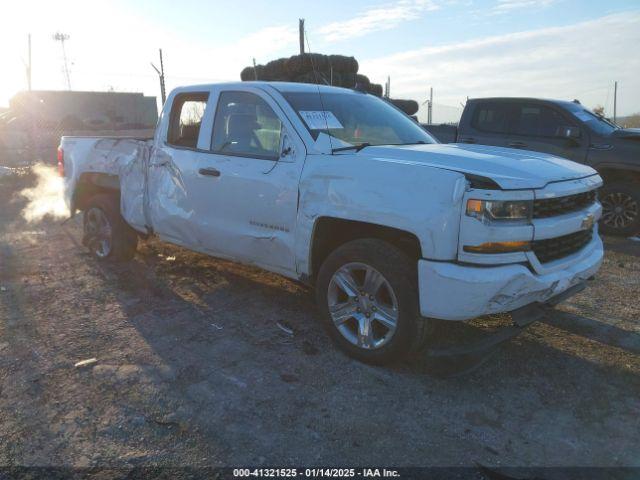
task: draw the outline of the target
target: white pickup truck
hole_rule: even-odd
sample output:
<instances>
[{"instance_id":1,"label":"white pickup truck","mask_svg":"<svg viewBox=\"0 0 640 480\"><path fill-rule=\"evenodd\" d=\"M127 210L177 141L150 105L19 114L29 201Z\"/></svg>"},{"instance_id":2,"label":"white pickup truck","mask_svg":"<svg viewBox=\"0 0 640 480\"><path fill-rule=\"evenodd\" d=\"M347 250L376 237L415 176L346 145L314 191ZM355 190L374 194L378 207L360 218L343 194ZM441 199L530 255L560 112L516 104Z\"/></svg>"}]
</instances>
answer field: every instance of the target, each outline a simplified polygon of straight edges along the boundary
<instances>
[{"instance_id":1,"label":"white pickup truck","mask_svg":"<svg viewBox=\"0 0 640 480\"><path fill-rule=\"evenodd\" d=\"M520 312L534 305L552 304L578 290L598 270L604 254L596 223L602 211L595 192L603 181L592 168L546 154L488 146L438 143L410 118L384 100L356 90L292 83L243 82L178 88L167 99L153 139L62 137L58 158L60 173L65 177L66 199L72 212L84 211L84 244L100 260L121 260L133 258L139 237L151 236L202 253L254 265L315 286L319 308L330 335L343 350L360 360L380 364L394 361L424 345L431 318L459 321L497 312Z\"/></svg>"}]
</instances>

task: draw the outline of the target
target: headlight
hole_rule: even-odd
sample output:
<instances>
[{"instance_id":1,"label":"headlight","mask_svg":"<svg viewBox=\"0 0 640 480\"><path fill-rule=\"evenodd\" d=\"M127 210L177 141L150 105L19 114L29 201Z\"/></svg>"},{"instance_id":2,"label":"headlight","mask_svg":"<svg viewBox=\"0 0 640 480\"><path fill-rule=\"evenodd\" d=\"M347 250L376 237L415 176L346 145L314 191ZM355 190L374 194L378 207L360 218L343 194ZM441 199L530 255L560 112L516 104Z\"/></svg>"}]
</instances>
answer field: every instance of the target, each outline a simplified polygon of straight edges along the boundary
<instances>
[{"instance_id":1,"label":"headlight","mask_svg":"<svg viewBox=\"0 0 640 480\"><path fill-rule=\"evenodd\" d=\"M467 201L466 212L467 215L482 220L528 220L531 218L532 206L532 201L505 201L479 200L471 199Z\"/></svg>"}]
</instances>

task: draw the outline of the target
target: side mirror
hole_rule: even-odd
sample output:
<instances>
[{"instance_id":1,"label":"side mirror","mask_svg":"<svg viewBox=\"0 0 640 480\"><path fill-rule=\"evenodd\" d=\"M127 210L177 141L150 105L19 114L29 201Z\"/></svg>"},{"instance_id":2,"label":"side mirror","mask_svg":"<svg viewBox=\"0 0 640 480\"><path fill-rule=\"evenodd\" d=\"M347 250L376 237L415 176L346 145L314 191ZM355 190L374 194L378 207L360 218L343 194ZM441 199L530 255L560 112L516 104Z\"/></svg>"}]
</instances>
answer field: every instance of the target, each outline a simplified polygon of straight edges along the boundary
<instances>
[{"instance_id":1,"label":"side mirror","mask_svg":"<svg viewBox=\"0 0 640 480\"><path fill-rule=\"evenodd\" d=\"M285 148L281 151L281 158L283 158L287 156L292 153L292 148L289 146Z\"/></svg>"},{"instance_id":2,"label":"side mirror","mask_svg":"<svg viewBox=\"0 0 640 480\"><path fill-rule=\"evenodd\" d=\"M563 126L558 128L556 132L556 136L560 138L575 139L580 138L581 134L580 129L574 126Z\"/></svg>"},{"instance_id":3,"label":"side mirror","mask_svg":"<svg viewBox=\"0 0 640 480\"><path fill-rule=\"evenodd\" d=\"M280 145L280 159L283 160L294 161L295 154L294 145L291 141L287 133L283 130L282 138Z\"/></svg>"}]
</instances>

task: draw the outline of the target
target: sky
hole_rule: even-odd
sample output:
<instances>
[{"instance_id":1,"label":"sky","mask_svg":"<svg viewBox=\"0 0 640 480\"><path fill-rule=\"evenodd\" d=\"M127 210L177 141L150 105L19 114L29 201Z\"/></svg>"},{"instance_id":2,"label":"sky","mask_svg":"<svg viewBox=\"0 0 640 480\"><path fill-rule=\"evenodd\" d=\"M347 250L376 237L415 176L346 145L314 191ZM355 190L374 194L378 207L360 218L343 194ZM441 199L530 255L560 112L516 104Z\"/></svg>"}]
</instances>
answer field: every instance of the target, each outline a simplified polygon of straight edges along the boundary
<instances>
[{"instance_id":1,"label":"sky","mask_svg":"<svg viewBox=\"0 0 640 480\"><path fill-rule=\"evenodd\" d=\"M356 56L362 73L378 84L391 77L391 97L416 99L422 106L431 87L434 91L434 122L457 121L466 98L489 96L523 96L568 99L579 98L587 107L604 106L606 115L612 115L614 82L618 80L618 116L640 112L640 0L375 0L271 1L165 0L59 1L3 0L3 25L0 31L0 106L6 106L13 93L26 89L27 34L32 36L32 84L34 89L66 89L61 45L52 38L57 31L70 35L65 45L69 65L71 86L74 90L136 91L159 97L158 78L150 63L158 64L158 48L163 48L167 90L182 85L238 80L241 69L255 59L259 63L298 53L298 18L304 18L311 52ZM417 113L423 121L426 117L426 106Z\"/></svg>"}]
</instances>

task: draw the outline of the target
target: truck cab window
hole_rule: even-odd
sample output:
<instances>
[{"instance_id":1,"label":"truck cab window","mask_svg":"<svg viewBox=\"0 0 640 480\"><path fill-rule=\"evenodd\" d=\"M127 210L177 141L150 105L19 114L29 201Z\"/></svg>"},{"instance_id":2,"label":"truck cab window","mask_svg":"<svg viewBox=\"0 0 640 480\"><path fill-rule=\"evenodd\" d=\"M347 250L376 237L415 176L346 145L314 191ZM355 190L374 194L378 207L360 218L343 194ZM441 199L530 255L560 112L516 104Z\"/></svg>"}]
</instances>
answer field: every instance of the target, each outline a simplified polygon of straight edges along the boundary
<instances>
[{"instance_id":1,"label":"truck cab window","mask_svg":"<svg viewBox=\"0 0 640 480\"><path fill-rule=\"evenodd\" d=\"M563 127L572 126L562 115L551 108L539 105L522 105L517 107L515 121L514 134L521 135L539 137L552 137L556 136L559 129Z\"/></svg>"},{"instance_id":2,"label":"truck cab window","mask_svg":"<svg viewBox=\"0 0 640 480\"><path fill-rule=\"evenodd\" d=\"M477 107L472 120L472 126L478 130L483 132L494 133L507 133L508 128L507 127L508 105L497 103L484 103Z\"/></svg>"},{"instance_id":3,"label":"truck cab window","mask_svg":"<svg viewBox=\"0 0 640 480\"><path fill-rule=\"evenodd\" d=\"M279 154L282 123L270 106L260 96L247 92L221 92L214 123L211 150L217 153L268 159L278 158Z\"/></svg>"},{"instance_id":4,"label":"truck cab window","mask_svg":"<svg viewBox=\"0 0 640 480\"><path fill-rule=\"evenodd\" d=\"M208 98L208 93L189 93L191 94L178 95L174 101L173 107L171 111L170 122L168 133L168 143L175 146L191 148L197 148L198 139L202 120Z\"/></svg>"}]
</instances>

